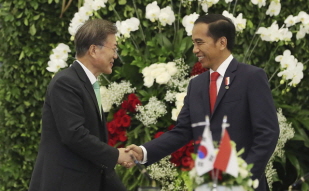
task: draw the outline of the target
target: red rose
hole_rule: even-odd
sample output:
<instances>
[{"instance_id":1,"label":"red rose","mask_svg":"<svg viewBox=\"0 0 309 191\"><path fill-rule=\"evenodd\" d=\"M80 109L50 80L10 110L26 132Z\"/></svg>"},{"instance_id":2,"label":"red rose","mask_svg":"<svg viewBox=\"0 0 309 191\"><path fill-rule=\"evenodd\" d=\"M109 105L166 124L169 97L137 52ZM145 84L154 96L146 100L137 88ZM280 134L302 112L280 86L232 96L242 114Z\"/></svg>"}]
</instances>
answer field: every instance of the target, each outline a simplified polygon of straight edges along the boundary
<instances>
[{"instance_id":1,"label":"red rose","mask_svg":"<svg viewBox=\"0 0 309 191\"><path fill-rule=\"evenodd\" d=\"M108 145L113 146L117 143L117 140L115 138L111 137L109 137L108 141Z\"/></svg>"},{"instance_id":2,"label":"red rose","mask_svg":"<svg viewBox=\"0 0 309 191\"><path fill-rule=\"evenodd\" d=\"M157 132L154 136L154 138L157 138L161 136L164 132L162 131Z\"/></svg>"},{"instance_id":3,"label":"red rose","mask_svg":"<svg viewBox=\"0 0 309 191\"><path fill-rule=\"evenodd\" d=\"M177 159L172 157L170 160L170 162L174 163L176 166L180 166L181 165L181 161Z\"/></svg>"},{"instance_id":4,"label":"red rose","mask_svg":"<svg viewBox=\"0 0 309 191\"><path fill-rule=\"evenodd\" d=\"M133 93L132 93L128 95L128 101L138 99L138 97Z\"/></svg>"},{"instance_id":5,"label":"red rose","mask_svg":"<svg viewBox=\"0 0 309 191\"><path fill-rule=\"evenodd\" d=\"M123 142L127 140L126 131L121 131L119 135L118 133L118 137L121 142Z\"/></svg>"},{"instance_id":6,"label":"red rose","mask_svg":"<svg viewBox=\"0 0 309 191\"><path fill-rule=\"evenodd\" d=\"M187 147L186 151L186 155L191 157L192 153L194 153L194 147L191 143L191 145Z\"/></svg>"},{"instance_id":7,"label":"red rose","mask_svg":"<svg viewBox=\"0 0 309 191\"><path fill-rule=\"evenodd\" d=\"M122 115L121 121L121 125L124 127L129 127L131 122L131 119L129 115L124 115L123 117Z\"/></svg>"},{"instance_id":8,"label":"red rose","mask_svg":"<svg viewBox=\"0 0 309 191\"><path fill-rule=\"evenodd\" d=\"M128 108L130 112L136 112L136 109L137 105L141 105L141 104L140 100L136 99L132 100L129 100L129 108Z\"/></svg>"},{"instance_id":9,"label":"red rose","mask_svg":"<svg viewBox=\"0 0 309 191\"><path fill-rule=\"evenodd\" d=\"M129 108L129 102L126 100L124 100L121 105L121 106L124 110L128 110Z\"/></svg>"},{"instance_id":10,"label":"red rose","mask_svg":"<svg viewBox=\"0 0 309 191\"><path fill-rule=\"evenodd\" d=\"M192 76L200 74L208 70L209 69L203 68L203 67L201 63L200 62L196 62L194 65L190 74L190 76Z\"/></svg>"},{"instance_id":11,"label":"red rose","mask_svg":"<svg viewBox=\"0 0 309 191\"><path fill-rule=\"evenodd\" d=\"M114 134L117 128L114 120L112 121L107 123L108 132L111 134Z\"/></svg>"},{"instance_id":12,"label":"red rose","mask_svg":"<svg viewBox=\"0 0 309 191\"><path fill-rule=\"evenodd\" d=\"M122 122L121 118L117 117L119 118L116 118L113 120L115 124L116 128L118 128L122 126Z\"/></svg>"},{"instance_id":13,"label":"red rose","mask_svg":"<svg viewBox=\"0 0 309 191\"><path fill-rule=\"evenodd\" d=\"M182 166L187 167L189 167L193 161L191 157L186 156L182 157L182 158L181 162Z\"/></svg>"},{"instance_id":14,"label":"red rose","mask_svg":"<svg viewBox=\"0 0 309 191\"><path fill-rule=\"evenodd\" d=\"M126 114L126 110L122 109L120 109L114 114L114 118L120 118L124 115Z\"/></svg>"},{"instance_id":15,"label":"red rose","mask_svg":"<svg viewBox=\"0 0 309 191\"><path fill-rule=\"evenodd\" d=\"M169 130L173 129L175 126L174 124L173 124L169 126L168 129Z\"/></svg>"}]
</instances>

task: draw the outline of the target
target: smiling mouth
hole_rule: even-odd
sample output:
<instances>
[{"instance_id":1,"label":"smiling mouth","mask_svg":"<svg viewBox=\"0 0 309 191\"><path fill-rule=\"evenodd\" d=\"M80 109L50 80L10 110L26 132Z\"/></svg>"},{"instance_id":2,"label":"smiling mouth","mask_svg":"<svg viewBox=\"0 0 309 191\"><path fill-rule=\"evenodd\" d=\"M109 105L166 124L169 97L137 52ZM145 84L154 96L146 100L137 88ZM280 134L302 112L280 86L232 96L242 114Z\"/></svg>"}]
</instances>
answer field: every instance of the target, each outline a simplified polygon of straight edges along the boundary
<instances>
[{"instance_id":1,"label":"smiling mouth","mask_svg":"<svg viewBox=\"0 0 309 191\"><path fill-rule=\"evenodd\" d=\"M198 61L201 61L204 57L205 56L198 56Z\"/></svg>"}]
</instances>

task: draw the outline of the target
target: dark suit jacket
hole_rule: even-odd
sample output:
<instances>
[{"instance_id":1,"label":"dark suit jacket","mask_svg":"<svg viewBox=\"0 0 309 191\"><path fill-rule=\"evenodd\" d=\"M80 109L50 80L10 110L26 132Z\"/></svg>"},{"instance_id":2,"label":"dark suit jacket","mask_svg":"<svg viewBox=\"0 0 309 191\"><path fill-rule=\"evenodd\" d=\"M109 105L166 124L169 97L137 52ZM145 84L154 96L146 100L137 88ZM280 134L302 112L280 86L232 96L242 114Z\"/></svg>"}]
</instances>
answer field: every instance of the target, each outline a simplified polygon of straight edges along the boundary
<instances>
[{"instance_id":1,"label":"dark suit jacket","mask_svg":"<svg viewBox=\"0 0 309 191\"><path fill-rule=\"evenodd\" d=\"M184 100L184 105L178 117L176 127L158 138L143 145L147 151L148 164L152 164L168 154L170 154L191 140L200 140L204 127L198 127L192 128L191 124L204 121L206 115L210 116L211 130L214 141L220 141L221 135L221 128L223 116L227 115L230 125L227 129L231 138L237 145L237 151L244 147L245 151L242 156L248 164L255 163L252 171L254 179L258 178L260 182L259 190L263 191L266 190L266 184L264 172L267 163L275 148L279 134L279 128L277 115L266 74L262 69L249 65L241 63L233 59L227 69L217 97L213 115L210 114L209 99L209 88L210 72L208 71L201 74L190 81L188 88L187 95ZM230 77L229 89L226 89L224 79ZM199 145L195 145L196 152Z\"/></svg>"},{"instance_id":2,"label":"dark suit jacket","mask_svg":"<svg viewBox=\"0 0 309 191\"><path fill-rule=\"evenodd\" d=\"M110 187L114 184L120 184L119 188L112 188L112 190L125 190L125 189L115 174L114 169L118 159L119 153L117 149L112 147L107 144L107 132L105 124L105 118L101 118L94 90L86 74L78 62L74 62L72 66L56 74L51 81L47 89L46 98L43 108L41 141L29 189L31 191L88 191L111 190Z\"/></svg>"}]
</instances>

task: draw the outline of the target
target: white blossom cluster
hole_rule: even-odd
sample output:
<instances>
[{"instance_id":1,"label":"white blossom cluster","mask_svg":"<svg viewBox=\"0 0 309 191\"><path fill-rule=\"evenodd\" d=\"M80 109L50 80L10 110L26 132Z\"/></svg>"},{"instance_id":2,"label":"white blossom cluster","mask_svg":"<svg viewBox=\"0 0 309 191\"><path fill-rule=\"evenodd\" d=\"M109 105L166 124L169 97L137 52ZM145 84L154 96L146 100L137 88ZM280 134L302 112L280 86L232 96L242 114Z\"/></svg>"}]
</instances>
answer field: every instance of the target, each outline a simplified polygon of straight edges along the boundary
<instances>
[{"instance_id":1,"label":"white blossom cluster","mask_svg":"<svg viewBox=\"0 0 309 191\"><path fill-rule=\"evenodd\" d=\"M157 119L162 116L164 116L167 112L165 104L161 101L160 101L155 97L151 97L149 100L148 104L144 106L140 105L137 105L136 110L138 112L136 116L136 120L137 119L143 123L146 127L148 127L157 123Z\"/></svg>"},{"instance_id":2,"label":"white blossom cluster","mask_svg":"<svg viewBox=\"0 0 309 191\"><path fill-rule=\"evenodd\" d=\"M124 21L118 21L116 22L116 26L118 30L117 36L119 37L130 38L130 32L135 31L139 29L140 21L140 20L134 17L127 19Z\"/></svg>"},{"instance_id":3,"label":"white blossom cluster","mask_svg":"<svg viewBox=\"0 0 309 191\"><path fill-rule=\"evenodd\" d=\"M151 22L155 22L155 21L159 20L161 25L164 26L166 26L166 24L171 25L175 20L175 15L173 11L170 6L168 6L162 9L158 6L157 1L154 1L146 6L146 13L145 17L151 21Z\"/></svg>"},{"instance_id":4,"label":"white blossom cluster","mask_svg":"<svg viewBox=\"0 0 309 191\"><path fill-rule=\"evenodd\" d=\"M284 22L286 25L286 27L290 27L293 26L298 23L302 23L300 25L300 28L296 35L297 40L298 39L301 39L305 37L306 34L309 34L309 14L303 11L302 11L296 16L290 15L286 18Z\"/></svg>"},{"instance_id":5,"label":"white blossom cluster","mask_svg":"<svg viewBox=\"0 0 309 191\"><path fill-rule=\"evenodd\" d=\"M85 0L83 6L79 8L78 12L74 14L74 16L69 26L69 33L74 37L79 27L85 23L89 18L89 17L93 15L93 12L98 10L103 7L106 7L105 2L106 4L108 0Z\"/></svg>"},{"instance_id":6,"label":"white blossom cluster","mask_svg":"<svg viewBox=\"0 0 309 191\"><path fill-rule=\"evenodd\" d=\"M295 86L294 87L300 82L303 77L304 74L303 73L304 68L303 63L299 62L298 61L292 54L291 56L291 51L289 50L285 50L283 53L283 55L280 55L275 58L275 61L280 62L281 73L280 71L278 74L278 76L283 78L283 81L280 83L284 83L284 81L290 80L292 81L288 84L291 86Z\"/></svg>"},{"instance_id":7,"label":"white blossom cluster","mask_svg":"<svg viewBox=\"0 0 309 191\"><path fill-rule=\"evenodd\" d=\"M131 88L131 83L127 81L121 81L119 84L115 82L111 83L107 89L105 86L101 86L100 89L100 90L102 105L104 112L109 112L113 105L114 104L118 107L121 103L125 94L134 93L136 88Z\"/></svg>"},{"instance_id":8,"label":"white blossom cluster","mask_svg":"<svg viewBox=\"0 0 309 191\"><path fill-rule=\"evenodd\" d=\"M193 29L194 23L199 16L199 14L198 14L195 12L189 15L184 16L183 20L182 21L182 25L184 26L188 36L191 36L192 35L192 31Z\"/></svg>"},{"instance_id":9,"label":"white blossom cluster","mask_svg":"<svg viewBox=\"0 0 309 191\"><path fill-rule=\"evenodd\" d=\"M234 14L232 14L227 11L223 11L222 15L224 15L226 17L230 18L234 24L236 29L236 31L241 32L246 28L246 21L248 20L244 19L243 18L243 14L241 13L237 15L239 16L235 17L232 15Z\"/></svg>"},{"instance_id":10,"label":"white blossom cluster","mask_svg":"<svg viewBox=\"0 0 309 191\"><path fill-rule=\"evenodd\" d=\"M161 183L162 186L161 191L169 191L173 190L174 191L178 191L187 190L188 188L181 186L179 186L177 178L179 175L176 168L175 169L175 164L174 164L169 161L171 157L172 156L167 156L156 163L147 167L146 169L149 170L151 178Z\"/></svg>"},{"instance_id":11,"label":"white blossom cluster","mask_svg":"<svg viewBox=\"0 0 309 191\"><path fill-rule=\"evenodd\" d=\"M177 69L176 64L175 62L169 62L167 63L155 63L149 66L144 68L142 71L142 73L144 77L144 86L148 87L148 88L152 86L155 80L157 84L167 84L171 77L177 73Z\"/></svg>"},{"instance_id":12,"label":"white blossom cluster","mask_svg":"<svg viewBox=\"0 0 309 191\"><path fill-rule=\"evenodd\" d=\"M279 123L280 131L279 137L275 150L270 159L266 167L266 176L268 184L270 187L271 190L274 177L277 175L277 171L273 168L273 162L275 159L275 157L280 157L281 159L284 155L284 147L286 143L289 139L293 138L295 133L294 129L292 128L292 124L287 122L287 120L283 114L282 115L282 110L280 107L277 112L278 119Z\"/></svg>"},{"instance_id":13,"label":"white blossom cluster","mask_svg":"<svg viewBox=\"0 0 309 191\"><path fill-rule=\"evenodd\" d=\"M263 27L260 27L257 31L256 33L262 35L260 36L262 40L267 41L273 42L274 41L278 42L279 41L290 41L292 37L292 32L289 31L288 28L284 28L284 27L279 28L277 21L274 21L271 26L267 28Z\"/></svg>"},{"instance_id":14,"label":"white blossom cluster","mask_svg":"<svg viewBox=\"0 0 309 191\"><path fill-rule=\"evenodd\" d=\"M50 72L56 73L60 68L63 68L68 66L68 64L66 62L68 58L68 53L71 52L71 51L68 45L67 45L63 43L59 43L57 47L52 50L53 53L50 56L50 61L48 61L48 66L46 69Z\"/></svg>"}]
</instances>

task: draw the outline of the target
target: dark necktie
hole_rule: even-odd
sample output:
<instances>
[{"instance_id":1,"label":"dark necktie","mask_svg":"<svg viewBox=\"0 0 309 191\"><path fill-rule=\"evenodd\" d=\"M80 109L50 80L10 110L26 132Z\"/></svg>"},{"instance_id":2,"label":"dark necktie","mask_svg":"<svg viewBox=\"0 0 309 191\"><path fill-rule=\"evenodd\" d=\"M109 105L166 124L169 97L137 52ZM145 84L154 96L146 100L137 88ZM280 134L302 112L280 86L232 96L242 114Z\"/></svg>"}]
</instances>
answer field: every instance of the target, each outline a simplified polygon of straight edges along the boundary
<instances>
[{"instance_id":1,"label":"dark necktie","mask_svg":"<svg viewBox=\"0 0 309 191\"><path fill-rule=\"evenodd\" d=\"M213 72L211 75L210 79L211 79L209 91L210 101L210 109L212 115L214 108L217 96L217 87L216 82L217 80L220 75L218 72Z\"/></svg>"}]
</instances>

